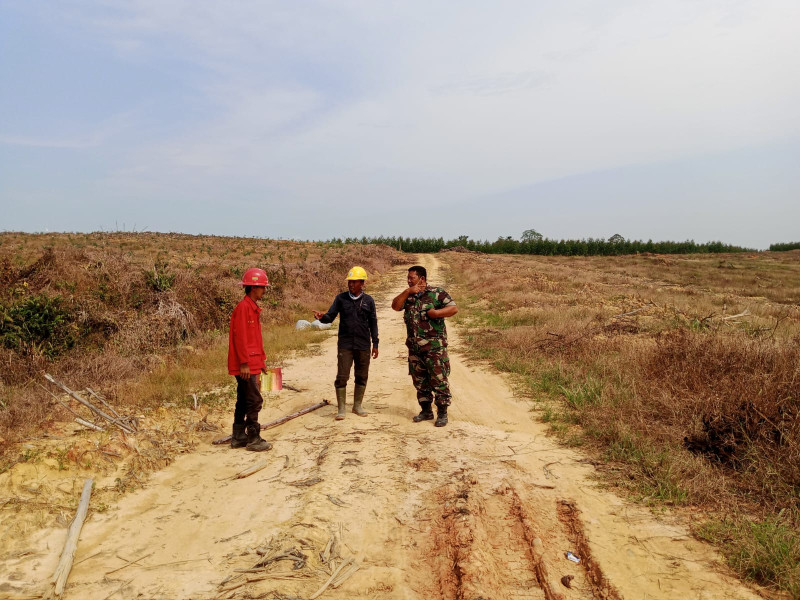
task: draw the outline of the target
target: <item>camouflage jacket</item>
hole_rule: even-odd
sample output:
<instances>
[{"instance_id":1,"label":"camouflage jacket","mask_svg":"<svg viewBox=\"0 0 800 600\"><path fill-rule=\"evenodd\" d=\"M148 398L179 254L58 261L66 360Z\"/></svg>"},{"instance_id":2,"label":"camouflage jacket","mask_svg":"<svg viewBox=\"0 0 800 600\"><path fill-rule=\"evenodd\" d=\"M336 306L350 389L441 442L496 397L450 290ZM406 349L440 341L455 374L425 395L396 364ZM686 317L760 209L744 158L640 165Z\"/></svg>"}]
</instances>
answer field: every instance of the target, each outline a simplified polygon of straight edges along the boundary
<instances>
[{"instance_id":1,"label":"camouflage jacket","mask_svg":"<svg viewBox=\"0 0 800 600\"><path fill-rule=\"evenodd\" d=\"M406 345L415 352L447 347L447 332L444 318L430 318L426 315L429 309L440 309L447 306L454 306L455 303L449 294L442 288L428 286L425 291L409 296L406 300L404 306L404 319L407 330L407 336Z\"/></svg>"}]
</instances>

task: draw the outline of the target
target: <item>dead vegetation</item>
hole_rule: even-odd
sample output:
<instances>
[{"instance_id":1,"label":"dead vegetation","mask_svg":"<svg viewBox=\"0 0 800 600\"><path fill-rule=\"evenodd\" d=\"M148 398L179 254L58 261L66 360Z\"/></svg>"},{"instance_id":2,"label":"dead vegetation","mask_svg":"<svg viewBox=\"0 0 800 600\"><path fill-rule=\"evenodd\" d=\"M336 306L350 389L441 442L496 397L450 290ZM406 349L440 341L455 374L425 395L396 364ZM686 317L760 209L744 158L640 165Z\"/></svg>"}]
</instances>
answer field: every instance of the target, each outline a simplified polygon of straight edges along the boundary
<instances>
[{"instance_id":1,"label":"dead vegetation","mask_svg":"<svg viewBox=\"0 0 800 600\"><path fill-rule=\"evenodd\" d=\"M315 524L299 523L303 528L302 536L287 532L274 536L249 552L255 562L249 567L235 569L232 574L218 584L218 598L242 598L255 597L296 598L296 594L303 590L304 596L312 599L322 596L329 588L336 589L347 581L360 567L360 562L345 541L345 528L342 522L329 533ZM288 590L292 596L283 595ZM277 584L281 591L273 589Z\"/></svg>"},{"instance_id":2,"label":"dead vegetation","mask_svg":"<svg viewBox=\"0 0 800 600\"><path fill-rule=\"evenodd\" d=\"M445 256L462 299L458 320L467 327L471 354L517 376L520 392L535 399L540 415L565 442L593 449L604 456L607 472L619 484L644 501L659 505L703 507L719 517L697 527L701 535L722 545L732 564L745 576L800 597L800 421L800 252L752 255L588 258L486 256L478 258L452 253Z\"/></svg>"}]
</instances>

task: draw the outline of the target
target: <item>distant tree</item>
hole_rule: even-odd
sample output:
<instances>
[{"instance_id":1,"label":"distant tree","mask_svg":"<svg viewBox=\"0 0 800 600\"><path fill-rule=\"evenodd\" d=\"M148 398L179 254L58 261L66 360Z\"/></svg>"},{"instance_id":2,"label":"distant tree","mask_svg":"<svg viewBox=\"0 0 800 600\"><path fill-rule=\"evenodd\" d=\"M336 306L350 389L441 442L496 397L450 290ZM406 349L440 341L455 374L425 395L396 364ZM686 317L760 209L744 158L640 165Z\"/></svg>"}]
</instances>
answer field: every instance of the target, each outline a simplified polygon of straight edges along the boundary
<instances>
[{"instance_id":1,"label":"distant tree","mask_svg":"<svg viewBox=\"0 0 800 600\"><path fill-rule=\"evenodd\" d=\"M620 234L616 233L609 238L609 243L616 244L624 243L626 241L624 237Z\"/></svg>"},{"instance_id":2,"label":"distant tree","mask_svg":"<svg viewBox=\"0 0 800 600\"><path fill-rule=\"evenodd\" d=\"M521 242L533 242L542 240L543 238L542 234L537 231L533 229L529 229L522 232Z\"/></svg>"}]
</instances>

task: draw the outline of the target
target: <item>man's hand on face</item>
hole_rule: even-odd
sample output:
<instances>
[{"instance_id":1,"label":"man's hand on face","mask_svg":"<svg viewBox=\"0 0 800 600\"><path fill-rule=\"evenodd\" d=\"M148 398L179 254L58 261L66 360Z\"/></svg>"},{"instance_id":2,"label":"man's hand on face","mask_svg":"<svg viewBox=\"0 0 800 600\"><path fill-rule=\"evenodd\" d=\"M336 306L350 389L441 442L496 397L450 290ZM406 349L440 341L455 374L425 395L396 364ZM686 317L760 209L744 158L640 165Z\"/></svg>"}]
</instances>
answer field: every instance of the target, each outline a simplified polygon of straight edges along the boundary
<instances>
[{"instance_id":1,"label":"man's hand on face","mask_svg":"<svg viewBox=\"0 0 800 600\"><path fill-rule=\"evenodd\" d=\"M419 279L416 283L410 286L411 293L416 294L422 292L426 289L427 285L425 279Z\"/></svg>"}]
</instances>

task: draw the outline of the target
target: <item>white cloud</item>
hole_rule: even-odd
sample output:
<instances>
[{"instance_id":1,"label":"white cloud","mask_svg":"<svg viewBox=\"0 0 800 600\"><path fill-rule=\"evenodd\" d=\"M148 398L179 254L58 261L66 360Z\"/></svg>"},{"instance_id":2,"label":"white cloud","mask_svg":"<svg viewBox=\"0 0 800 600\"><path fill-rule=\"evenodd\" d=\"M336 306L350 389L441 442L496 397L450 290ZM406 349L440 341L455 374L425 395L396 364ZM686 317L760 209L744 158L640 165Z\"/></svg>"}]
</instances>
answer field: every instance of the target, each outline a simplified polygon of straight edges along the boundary
<instances>
[{"instance_id":1,"label":"white cloud","mask_svg":"<svg viewBox=\"0 0 800 600\"><path fill-rule=\"evenodd\" d=\"M109 176L99 182L98 192L129 190L153 199L181 189L186 196L218 195L228 182L316 208L335 199L346 206L374 202L421 206L431 202L451 202L589 171L698 156L800 136L800 46L794 27L800 18L800 4L789 0L606 2L549 3L520 1L439 3L409 2L212 2L137 0L60 4L56 16L106 44L122 63L184 74L199 115L175 126L161 111L155 89L153 105L136 115L147 134L116 148ZM28 143L75 148L110 143L114 136L40 137L21 134L4 138L7 143Z\"/></svg>"},{"instance_id":2,"label":"white cloud","mask_svg":"<svg viewBox=\"0 0 800 600\"><path fill-rule=\"evenodd\" d=\"M82 130L78 124L65 124L62 129L70 132L57 136L45 136L18 134L0 131L0 144L25 147L80 150L98 147L105 144L115 136L130 130L137 118L136 111L126 111L94 124L89 130Z\"/></svg>"}]
</instances>

